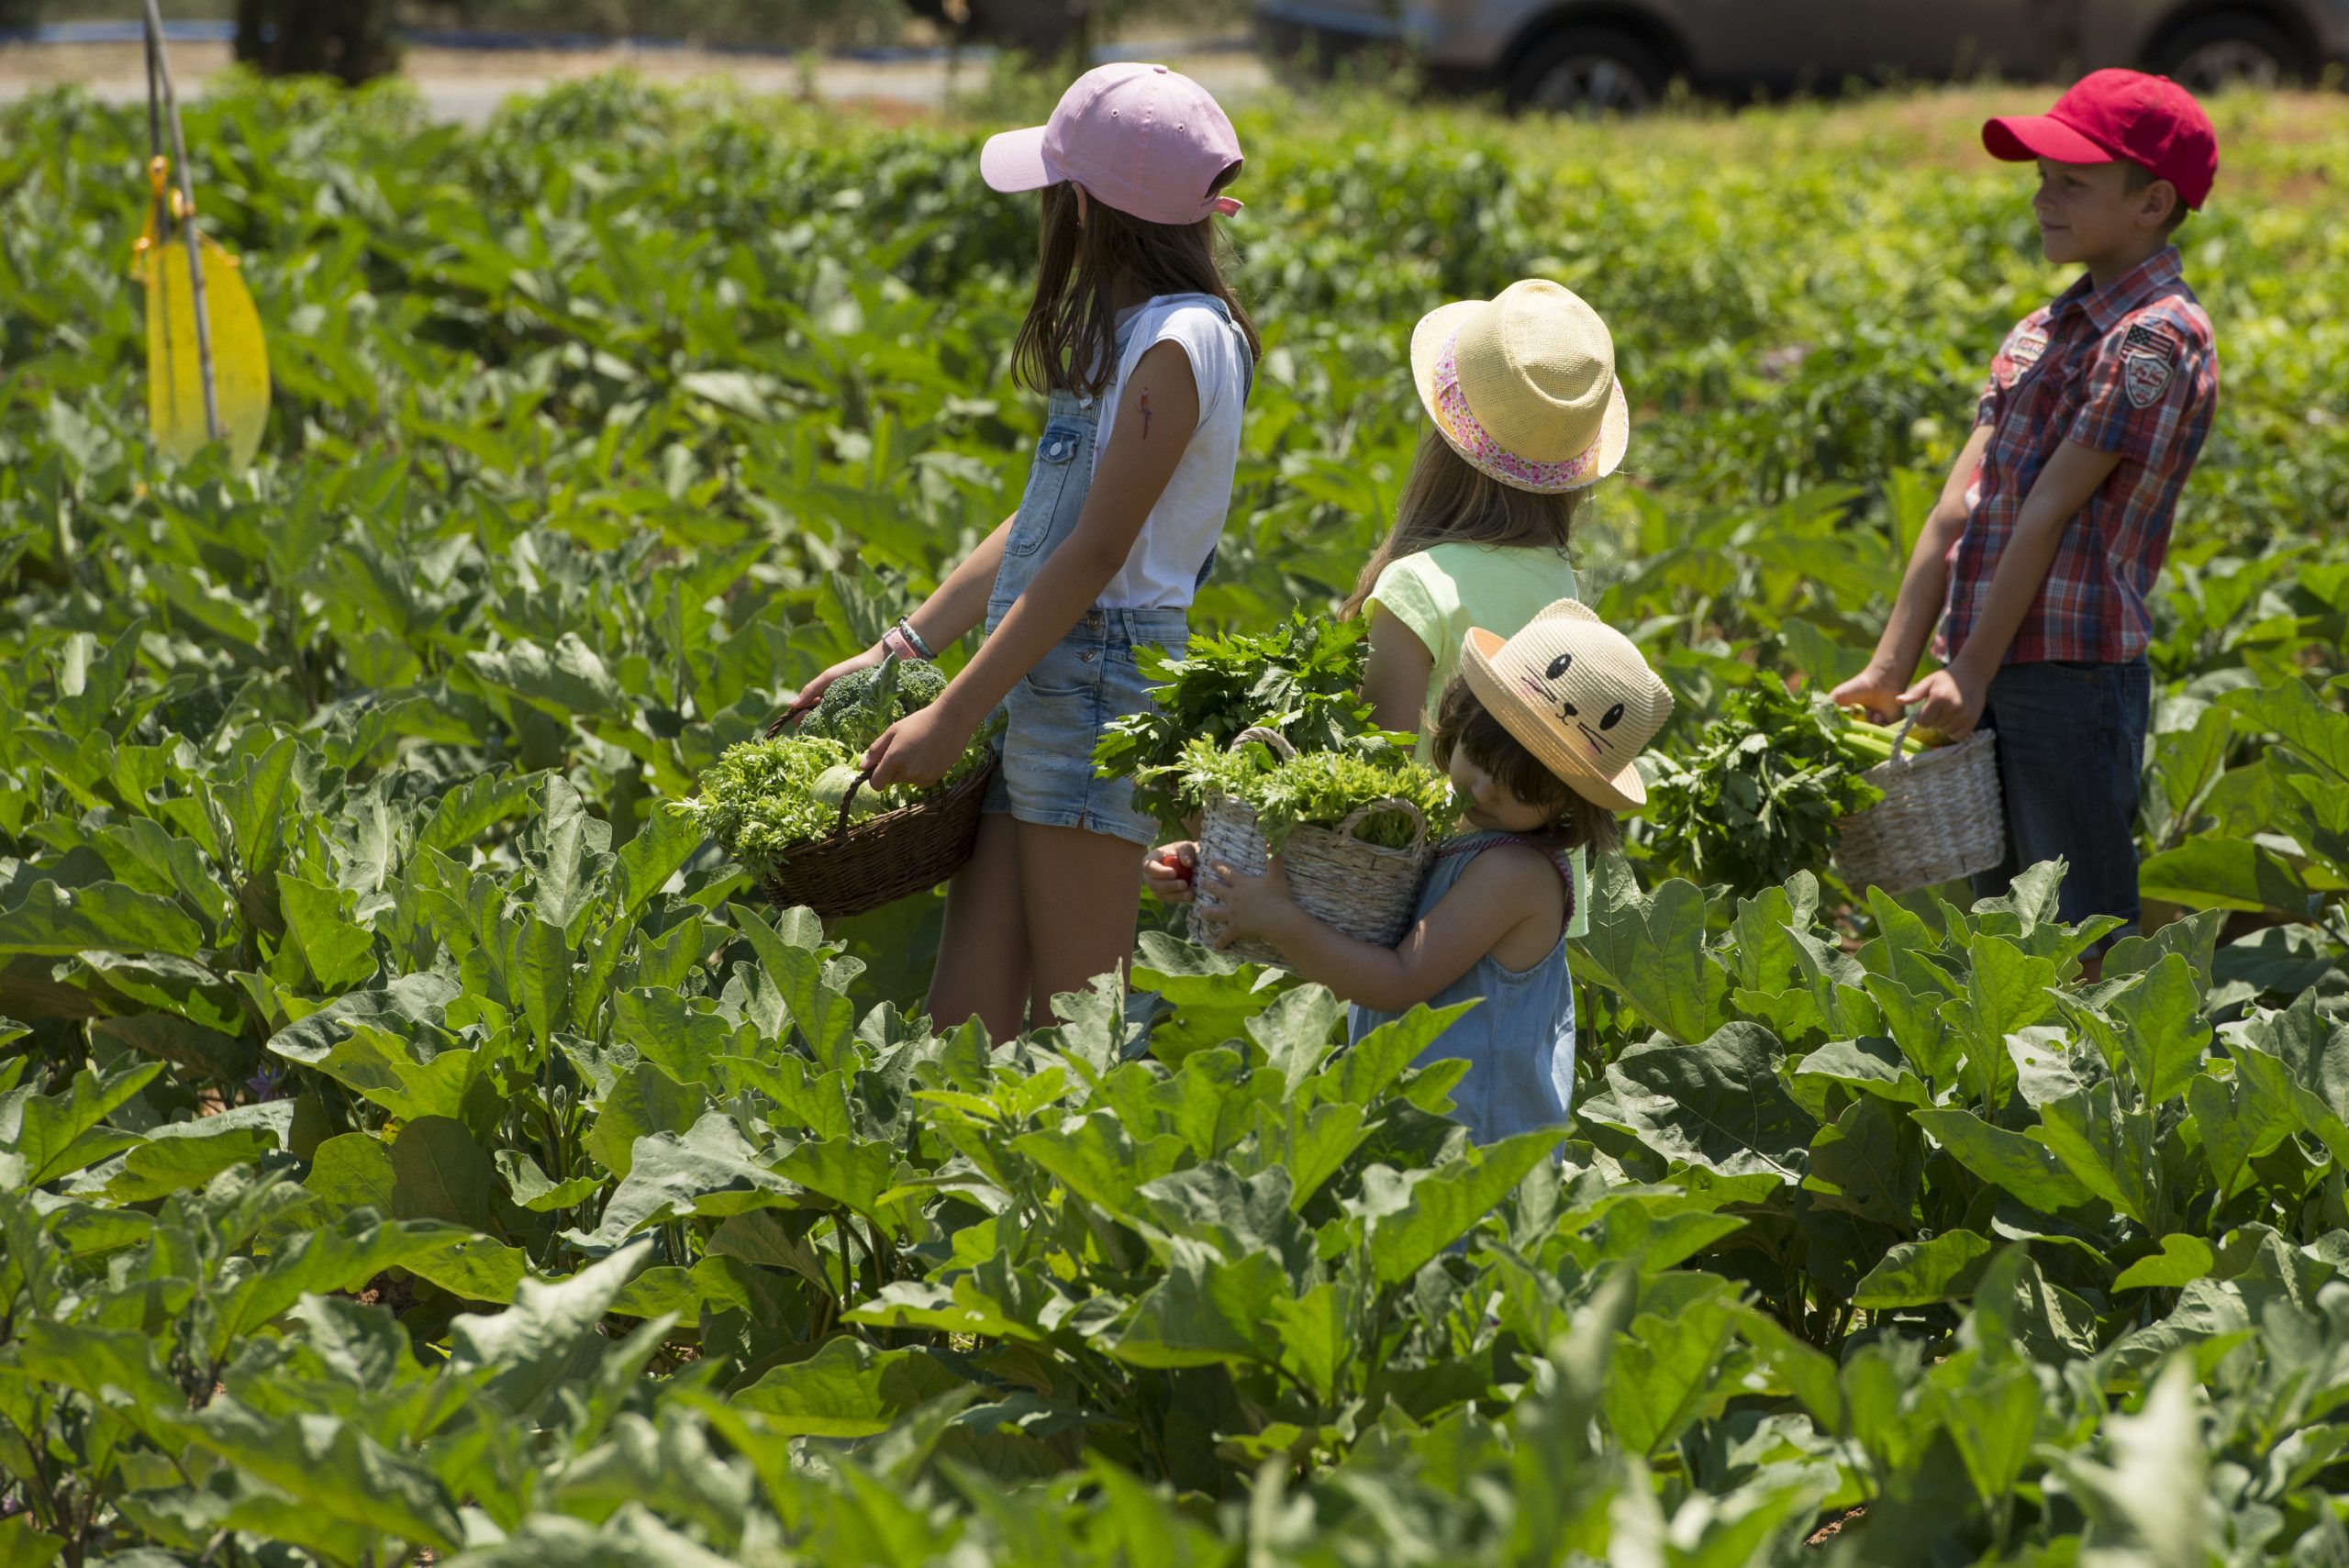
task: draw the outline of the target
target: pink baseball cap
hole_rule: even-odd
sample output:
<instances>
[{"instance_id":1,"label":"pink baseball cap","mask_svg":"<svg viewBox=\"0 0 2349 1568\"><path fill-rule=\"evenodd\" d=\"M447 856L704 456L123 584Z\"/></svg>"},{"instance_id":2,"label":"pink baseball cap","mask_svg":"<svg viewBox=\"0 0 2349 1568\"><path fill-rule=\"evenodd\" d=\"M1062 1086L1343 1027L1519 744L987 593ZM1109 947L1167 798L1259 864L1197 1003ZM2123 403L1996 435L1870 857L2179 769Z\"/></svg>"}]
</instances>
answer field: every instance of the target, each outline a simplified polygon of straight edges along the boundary
<instances>
[{"instance_id":1,"label":"pink baseball cap","mask_svg":"<svg viewBox=\"0 0 2349 1568\"><path fill-rule=\"evenodd\" d=\"M1146 222L1186 226L1216 214L1229 216L1241 210L1239 201L1210 194L1216 180L1244 159L1236 133L1223 110L1198 83L1161 64L1122 62L1098 67L1081 77L1065 92L1046 125L1002 133L988 139L981 152L981 175L999 192L1023 192L1073 181L1093 198Z\"/></svg>"},{"instance_id":2,"label":"pink baseball cap","mask_svg":"<svg viewBox=\"0 0 2349 1568\"><path fill-rule=\"evenodd\" d=\"M2026 161L2042 156L2059 162L2086 164L2131 160L2173 185L2186 208L2199 210L2211 189L2219 163L2215 130L2204 111L2187 90L2165 77L2121 69L2092 72L2064 94L2047 115L1993 117L1983 125L1985 149L2000 161Z\"/></svg>"}]
</instances>

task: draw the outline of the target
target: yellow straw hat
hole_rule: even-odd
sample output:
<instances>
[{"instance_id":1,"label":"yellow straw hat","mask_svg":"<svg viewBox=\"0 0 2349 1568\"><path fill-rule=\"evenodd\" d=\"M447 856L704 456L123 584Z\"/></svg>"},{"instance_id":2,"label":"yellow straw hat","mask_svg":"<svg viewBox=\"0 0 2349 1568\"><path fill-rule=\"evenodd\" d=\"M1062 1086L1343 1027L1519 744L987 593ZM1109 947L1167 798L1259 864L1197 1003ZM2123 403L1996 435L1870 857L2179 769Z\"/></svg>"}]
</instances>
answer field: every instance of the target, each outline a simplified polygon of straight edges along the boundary
<instances>
[{"instance_id":1,"label":"yellow straw hat","mask_svg":"<svg viewBox=\"0 0 2349 1568\"><path fill-rule=\"evenodd\" d=\"M1591 610L1575 600L1560 600L1543 609L1517 635L1506 640L1483 628L1472 628L1464 639L1462 672L1478 700L1553 774L1584 797L1615 810L1643 805L1646 792L1632 762L1659 731L1673 709L1674 696L1628 638L1601 623Z\"/></svg>"},{"instance_id":2,"label":"yellow straw hat","mask_svg":"<svg viewBox=\"0 0 2349 1568\"><path fill-rule=\"evenodd\" d=\"M1535 279L1518 282L1491 301L1454 302L1428 314L1414 330L1410 350L1414 377L1423 404L1448 443L1478 471L1514 487L1542 494L1583 489L1617 470L1628 448L1629 406L1616 374L1612 337L1596 311L1577 295L1553 281Z\"/></svg>"}]
</instances>

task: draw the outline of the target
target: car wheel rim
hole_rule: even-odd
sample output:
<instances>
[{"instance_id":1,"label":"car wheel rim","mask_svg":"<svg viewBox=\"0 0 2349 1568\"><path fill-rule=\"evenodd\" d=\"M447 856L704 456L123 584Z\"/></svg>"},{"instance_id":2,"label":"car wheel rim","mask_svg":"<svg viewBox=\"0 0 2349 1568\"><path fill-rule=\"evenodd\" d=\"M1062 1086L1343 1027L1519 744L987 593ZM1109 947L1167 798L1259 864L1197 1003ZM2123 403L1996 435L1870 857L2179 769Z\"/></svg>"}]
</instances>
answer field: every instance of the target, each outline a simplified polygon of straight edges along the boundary
<instances>
[{"instance_id":1,"label":"car wheel rim","mask_svg":"<svg viewBox=\"0 0 2349 1568\"><path fill-rule=\"evenodd\" d=\"M1592 117L1609 113L1632 113L1648 107L1652 97L1643 80L1621 62L1606 55L1583 55L1562 60L1541 78L1529 101L1537 108Z\"/></svg>"},{"instance_id":2,"label":"car wheel rim","mask_svg":"<svg viewBox=\"0 0 2349 1568\"><path fill-rule=\"evenodd\" d=\"M2222 39L2204 44L2188 52L2176 65L2175 77L2190 90L2208 91L2236 84L2263 87L2281 85L2285 74L2282 63L2265 47L2246 40Z\"/></svg>"}]
</instances>

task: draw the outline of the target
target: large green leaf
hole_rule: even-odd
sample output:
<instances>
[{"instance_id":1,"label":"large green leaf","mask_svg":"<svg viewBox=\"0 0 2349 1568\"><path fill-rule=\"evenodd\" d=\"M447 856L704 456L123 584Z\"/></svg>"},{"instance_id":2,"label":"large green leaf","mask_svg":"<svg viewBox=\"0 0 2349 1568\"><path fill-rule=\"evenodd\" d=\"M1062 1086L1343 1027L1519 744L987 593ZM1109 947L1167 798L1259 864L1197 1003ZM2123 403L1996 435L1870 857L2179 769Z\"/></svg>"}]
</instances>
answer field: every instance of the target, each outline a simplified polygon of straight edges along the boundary
<instances>
[{"instance_id":1,"label":"large green leaf","mask_svg":"<svg viewBox=\"0 0 2349 1568\"><path fill-rule=\"evenodd\" d=\"M2081 1185L2141 1224L2154 1224L2160 1165L2152 1117L2145 1111L2122 1105L2108 1081L2042 1106L2042 1122L2027 1135L2052 1151Z\"/></svg>"},{"instance_id":2,"label":"large green leaf","mask_svg":"<svg viewBox=\"0 0 2349 1568\"><path fill-rule=\"evenodd\" d=\"M2039 1382L2029 1366L2011 1364L1987 1368L1976 1362L1964 1381L1937 1373L1932 1392L1944 1429L1958 1450L1978 1496L1986 1506L1997 1503L2009 1496L2023 1473L2034 1439L2043 1398Z\"/></svg>"},{"instance_id":3,"label":"large green leaf","mask_svg":"<svg viewBox=\"0 0 2349 1568\"><path fill-rule=\"evenodd\" d=\"M1721 1361L1732 1345L1733 1313L1717 1293L1663 1315L1641 1314L1619 1339L1609 1361L1603 1404L1608 1425L1629 1452L1651 1456L1677 1441L1697 1419L1718 1414L1733 1396L1734 1382L1722 1375Z\"/></svg>"},{"instance_id":4,"label":"large green leaf","mask_svg":"<svg viewBox=\"0 0 2349 1568\"><path fill-rule=\"evenodd\" d=\"M320 991L330 994L344 991L373 976L376 970L373 934L345 917L349 895L342 891L280 870L275 877L284 910L288 940L300 952Z\"/></svg>"},{"instance_id":5,"label":"large green leaf","mask_svg":"<svg viewBox=\"0 0 2349 1568\"><path fill-rule=\"evenodd\" d=\"M2051 1215L2090 1202L2092 1193L2051 1149L2025 1135L1988 1124L1966 1110L1939 1109L1913 1113L1913 1120L1957 1162L1991 1186L2009 1193L2031 1207Z\"/></svg>"},{"instance_id":6,"label":"large green leaf","mask_svg":"<svg viewBox=\"0 0 2349 1568\"><path fill-rule=\"evenodd\" d=\"M1152 1026L1152 1053L1169 1063L1180 1063L1193 1053L1247 1037L1247 1023L1279 995L1284 973L1272 966L1250 964L1154 931L1145 931L1139 938L1139 954L1130 976L1134 988L1156 993L1174 1008L1174 1016Z\"/></svg>"},{"instance_id":7,"label":"large green leaf","mask_svg":"<svg viewBox=\"0 0 2349 1568\"><path fill-rule=\"evenodd\" d=\"M496 1185L492 1158L461 1122L443 1117L424 1116L405 1124L391 1143L392 1212L396 1218L439 1219L481 1232L497 1229L491 1207Z\"/></svg>"},{"instance_id":8,"label":"large green leaf","mask_svg":"<svg viewBox=\"0 0 2349 1568\"><path fill-rule=\"evenodd\" d=\"M2100 998L2117 1026L2118 1045L2138 1086L2150 1103L2160 1104L2183 1095L2198 1071L2212 1034L2202 1016L2199 986L2186 958L2172 952L2119 990Z\"/></svg>"},{"instance_id":9,"label":"large green leaf","mask_svg":"<svg viewBox=\"0 0 2349 1568\"><path fill-rule=\"evenodd\" d=\"M1374 1189L1397 1178L1376 1167L1365 1174L1363 1185L1372 1209L1366 1232L1373 1274L1384 1284L1407 1280L1481 1222L1538 1164L1550 1157L1564 1137L1564 1128L1521 1132L1428 1173L1414 1173L1399 1208L1387 1206Z\"/></svg>"},{"instance_id":10,"label":"large green leaf","mask_svg":"<svg viewBox=\"0 0 2349 1568\"><path fill-rule=\"evenodd\" d=\"M1869 1311L1926 1305L1970 1296L1996 1249L1990 1240L1972 1231L1956 1229L1923 1241L1896 1244L1859 1284L1853 1296L1854 1305Z\"/></svg>"},{"instance_id":11,"label":"large green leaf","mask_svg":"<svg viewBox=\"0 0 2349 1568\"><path fill-rule=\"evenodd\" d=\"M1915 1224L1923 1187L1924 1149L1919 1132L1904 1110L1889 1102L1870 1096L1855 1100L1833 1125L1822 1128L1811 1144L1804 1188L1820 1195L1820 1203L1903 1230Z\"/></svg>"},{"instance_id":12,"label":"large green leaf","mask_svg":"<svg viewBox=\"0 0 2349 1568\"><path fill-rule=\"evenodd\" d=\"M734 1407L763 1417L778 1437L864 1438L885 1431L914 1408L963 1385L963 1381L924 1350L877 1351L853 1337L829 1339L807 1359L774 1367L730 1397Z\"/></svg>"},{"instance_id":13,"label":"large green leaf","mask_svg":"<svg viewBox=\"0 0 2349 1568\"><path fill-rule=\"evenodd\" d=\"M1135 1192L1141 1186L1176 1169L1188 1156L1189 1149L1181 1139L1167 1133L1142 1141L1135 1140L1116 1115L1102 1113L1073 1118L1057 1128L1027 1133L1011 1141L1011 1147L1088 1201L1119 1217L1133 1213Z\"/></svg>"},{"instance_id":14,"label":"large green leaf","mask_svg":"<svg viewBox=\"0 0 2349 1568\"><path fill-rule=\"evenodd\" d=\"M2198 909L2213 908L2272 913L2288 917L2302 917L2310 912L2316 887L2308 872L2267 846L2242 839L2195 838L2173 850L2148 858L2139 868L2140 896Z\"/></svg>"},{"instance_id":15,"label":"large green leaf","mask_svg":"<svg viewBox=\"0 0 2349 1568\"><path fill-rule=\"evenodd\" d=\"M1696 1045L1656 1040L1627 1051L1607 1069L1609 1104L1586 1103L1581 1114L1622 1127L1667 1159L1731 1176L1769 1173L1790 1184L1802 1180L1817 1123L1790 1097L1778 1074L1783 1058L1776 1038L1759 1025L1730 1023Z\"/></svg>"},{"instance_id":16,"label":"large green leaf","mask_svg":"<svg viewBox=\"0 0 2349 1568\"><path fill-rule=\"evenodd\" d=\"M69 888L46 879L34 882L12 906L0 910L0 953L64 956L88 951L162 954L192 959L202 951L205 933L172 897L139 892L121 883L100 883Z\"/></svg>"},{"instance_id":17,"label":"large green leaf","mask_svg":"<svg viewBox=\"0 0 2349 1568\"><path fill-rule=\"evenodd\" d=\"M1641 893L1627 866L1610 859L1601 861L1590 879L1593 907L1588 936L1569 950L1575 973L1619 992L1652 1026L1678 1041L1694 1042L1711 1036L1724 1022L1731 978L1706 950L1707 907L1704 894L1691 884L1675 877L1650 893Z\"/></svg>"},{"instance_id":18,"label":"large green leaf","mask_svg":"<svg viewBox=\"0 0 2349 1568\"><path fill-rule=\"evenodd\" d=\"M453 1504L431 1473L391 1451L352 1423L331 1417L266 1416L226 1396L217 1397L184 1422L190 1441L295 1500L303 1508L339 1522L384 1531L439 1551L453 1550L463 1531Z\"/></svg>"},{"instance_id":19,"label":"large green leaf","mask_svg":"<svg viewBox=\"0 0 2349 1568\"><path fill-rule=\"evenodd\" d=\"M145 1142L127 1151L122 1167L106 1184L106 1196L113 1202L132 1205L203 1185L223 1171L261 1161L282 1149L294 1107L290 1101L247 1106L190 1123L170 1123L155 1129Z\"/></svg>"},{"instance_id":20,"label":"large green leaf","mask_svg":"<svg viewBox=\"0 0 2349 1568\"><path fill-rule=\"evenodd\" d=\"M1119 1335L1105 1348L1115 1357L1134 1365L1166 1368L1278 1361L1282 1350L1274 1320L1274 1304L1288 1296L1286 1278L1275 1259L1258 1251L1227 1262L1205 1244L1178 1237L1171 1240L1165 1276L1139 1300Z\"/></svg>"},{"instance_id":21,"label":"large green leaf","mask_svg":"<svg viewBox=\"0 0 2349 1568\"><path fill-rule=\"evenodd\" d=\"M604 1205L600 1223L593 1232L570 1232L572 1240L596 1252L617 1247L642 1228L694 1215L728 1216L768 1207L796 1206L798 1198L787 1173L779 1165L771 1169L725 1111L713 1110L700 1116L685 1132L650 1132L635 1140L628 1173Z\"/></svg>"},{"instance_id":22,"label":"large green leaf","mask_svg":"<svg viewBox=\"0 0 2349 1568\"><path fill-rule=\"evenodd\" d=\"M0 1191L41 1184L70 1174L140 1141L135 1134L115 1131L100 1124L161 1073L163 1063L151 1062L104 1075L86 1066L74 1075L62 1096L43 1095L28 1084L0 1095Z\"/></svg>"},{"instance_id":23,"label":"large green leaf","mask_svg":"<svg viewBox=\"0 0 2349 1568\"><path fill-rule=\"evenodd\" d=\"M459 1373L481 1376L483 1389L510 1413L527 1414L562 1385L592 1368L603 1342L596 1329L625 1284L651 1260L651 1245L640 1240L559 1282L523 1281L510 1307L497 1314L459 1316L447 1329L452 1364Z\"/></svg>"}]
</instances>

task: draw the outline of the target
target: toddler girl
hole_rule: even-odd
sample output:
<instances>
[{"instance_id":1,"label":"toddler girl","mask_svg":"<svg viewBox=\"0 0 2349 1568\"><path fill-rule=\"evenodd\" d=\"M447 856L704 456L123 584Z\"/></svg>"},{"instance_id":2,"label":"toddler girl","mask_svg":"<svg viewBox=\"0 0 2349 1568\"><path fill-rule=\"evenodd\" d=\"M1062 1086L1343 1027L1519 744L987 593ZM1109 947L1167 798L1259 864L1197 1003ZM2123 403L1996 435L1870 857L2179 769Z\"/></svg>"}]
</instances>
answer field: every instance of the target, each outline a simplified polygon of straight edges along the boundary
<instances>
[{"instance_id":1,"label":"toddler girl","mask_svg":"<svg viewBox=\"0 0 2349 1568\"><path fill-rule=\"evenodd\" d=\"M1464 636L1457 677L1438 707L1431 745L1464 807L1457 834L1442 842L1410 928L1391 950L1349 937L1308 914L1291 899L1277 856L1263 876L1247 876L1220 862L1201 870L1201 888L1220 902L1221 943L1247 934L1270 942L1292 970L1353 1003L1349 1037L1355 1040L1417 1005L1478 1004L1424 1051L1417 1064L1464 1058L1472 1065L1453 1092L1455 1114L1480 1144L1564 1120L1573 1085L1574 1007L1564 940L1575 898L1566 857L1572 851L1612 848L1620 836L1616 814L1644 803L1644 788L1632 762L1668 718L1674 699L1632 644L1575 601L1557 602L1508 640L1477 628Z\"/></svg>"}]
</instances>

